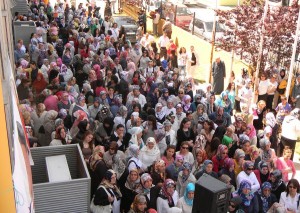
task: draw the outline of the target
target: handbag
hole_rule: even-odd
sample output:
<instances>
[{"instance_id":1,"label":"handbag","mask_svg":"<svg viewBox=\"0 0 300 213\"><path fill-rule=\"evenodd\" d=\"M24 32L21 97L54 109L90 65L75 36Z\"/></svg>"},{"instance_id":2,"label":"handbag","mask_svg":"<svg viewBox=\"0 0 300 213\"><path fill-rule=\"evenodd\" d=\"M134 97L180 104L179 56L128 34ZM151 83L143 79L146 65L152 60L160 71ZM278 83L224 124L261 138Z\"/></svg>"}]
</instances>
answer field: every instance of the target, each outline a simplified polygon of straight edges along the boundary
<instances>
[{"instance_id":1,"label":"handbag","mask_svg":"<svg viewBox=\"0 0 300 213\"><path fill-rule=\"evenodd\" d=\"M93 213L111 213L112 209L112 205L111 204L104 206L95 205L94 202L94 200L95 194L91 202L90 207L90 211ZM100 187L104 189L108 196L110 196L109 192L107 191L105 187L101 186L97 189L101 188Z\"/></svg>"}]
</instances>

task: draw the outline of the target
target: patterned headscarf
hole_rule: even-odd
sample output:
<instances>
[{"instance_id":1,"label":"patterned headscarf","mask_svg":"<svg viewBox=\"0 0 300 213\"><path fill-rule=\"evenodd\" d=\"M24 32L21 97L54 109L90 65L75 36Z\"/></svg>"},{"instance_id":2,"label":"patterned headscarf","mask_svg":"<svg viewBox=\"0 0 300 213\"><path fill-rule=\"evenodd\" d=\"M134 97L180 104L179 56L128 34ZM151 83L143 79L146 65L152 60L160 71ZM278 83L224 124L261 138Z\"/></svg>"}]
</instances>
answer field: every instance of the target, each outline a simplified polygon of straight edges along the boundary
<instances>
[{"instance_id":1,"label":"patterned headscarf","mask_svg":"<svg viewBox=\"0 0 300 213\"><path fill-rule=\"evenodd\" d=\"M182 181L185 182L188 178L191 172L192 168L191 164L188 162L184 162L183 165L183 171L184 169L188 170L188 174L186 175L185 176L182 172Z\"/></svg>"},{"instance_id":2,"label":"patterned headscarf","mask_svg":"<svg viewBox=\"0 0 300 213\"><path fill-rule=\"evenodd\" d=\"M195 184L193 183L189 183L186 188L185 191L184 195L184 199L186 203L188 206L192 206L193 204L193 199L189 199L188 197L188 193L190 192L194 192L195 190Z\"/></svg>"},{"instance_id":3,"label":"patterned headscarf","mask_svg":"<svg viewBox=\"0 0 300 213\"><path fill-rule=\"evenodd\" d=\"M224 161L224 169L225 167L228 171L234 164L234 163L233 159L230 158L226 158Z\"/></svg>"},{"instance_id":4,"label":"patterned headscarf","mask_svg":"<svg viewBox=\"0 0 300 213\"><path fill-rule=\"evenodd\" d=\"M253 167L254 167L254 163L251 161L245 161L243 164L243 169L245 172L248 168Z\"/></svg>"},{"instance_id":5,"label":"patterned headscarf","mask_svg":"<svg viewBox=\"0 0 300 213\"><path fill-rule=\"evenodd\" d=\"M254 195L251 191L251 184L248 180L242 180L240 184L240 186L236 194L240 196L242 199L242 201L245 206L250 206L251 202L252 198L253 200ZM247 189L250 190L250 193L249 194L245 194L241 191L243 191L243 189Z\"/></svg>"},{"instance_id":6,"label":"patterned headscarf","mask_svg":"<svg viewBox=\"0 0 300 213\"><path fill-rule=\"evenodd\" d=\"M263 190L268 189L272 190L270 189L272 189L272 185L267 181L265 182L261 185L261 189L258 192L259 195L262 201L263 212L267 212L269 209L269 205L268 198L269 198L271 194L270 192L268 196L265 196L264 192L263 194Z\"/></svg>"},{"instance_id":7,"label":"patterned headscarf","mask_svg":"<svg viewBox=\"0 0 300 213\"><path fill-rule=\"evenodd\" d=\"M248 135L250 140L251 139L253 138L256 137L256 131L254 126L250 124L247 126L247 129L250 129L250 133Z\"/></svg>"},{"instance_id":8,"label":"patterned headscarf","mask_svg":"<svg viewBox=\"0 0 300 213\"><path fill-rule=\"evenodd\" d=\"M161 196L166 199L168 200L169 207L174 207L174 202L172 196L173 195L170 195L167 191L168 188L171 187L175 187L175 182L171 179L166 179L163 184L163 186L160 192L160 196Z\"/></svg>"},{"instance_id":9,"label":"patterned headscarf","mask_svg":"<svg viewBox=\"0 0 300 213\"><path fill-rule=\"evenodd\" d=\"M245 153L242 149L238 149L235 151L234 158L237 159L238 159L242 157L245 157Z\"/></svg>"},{"instance_id":10,"label":"patterned headscarf","mask_svg":"<svg viewBox=\"0 0 300 213\"><path fill-rule=\"evenodd\" d=\"M223 152L228 150L228 147L226 145L220 144L218 147L218 149L216 155L218 159L223 159L227 157L227 156L226 154L223 158L222 154Z\"/></svg>"},{"instance_id":11,"label":"patterned headscarf","mask_svg":"<svg viewBox=\"0 0 300 213\"><path fill-rule=\"evenodd\" d=\"M242 145L246 144L245 143L250 141L249 137L246 135L245 134L241 134L239 137L240 143Z\"/></svg>"},{"instance_id":12,"label":"patterned headscarf","mask_svg":"<svg viewBox=\"0 0 300 213\"><path fill-rule=\"evenodd\" d=\"M212 164L214 163L210 160L205 160L202 167L203 170L206 171L206 167L210 164L214 165Z\"/></svg>"},{"instance_id":13,"label":"patterned headscarf","mask_svg":"<svg viewBox=\"0 0 300 213\"><path fill-rule=\"evenodd\" d=\"M141 176L140 180L141 178L141 183L144 188L144 186L146 181L151 180L152 180L152 178L150 174L149 173L145 173Z\"/></svg>"}]
</instances>

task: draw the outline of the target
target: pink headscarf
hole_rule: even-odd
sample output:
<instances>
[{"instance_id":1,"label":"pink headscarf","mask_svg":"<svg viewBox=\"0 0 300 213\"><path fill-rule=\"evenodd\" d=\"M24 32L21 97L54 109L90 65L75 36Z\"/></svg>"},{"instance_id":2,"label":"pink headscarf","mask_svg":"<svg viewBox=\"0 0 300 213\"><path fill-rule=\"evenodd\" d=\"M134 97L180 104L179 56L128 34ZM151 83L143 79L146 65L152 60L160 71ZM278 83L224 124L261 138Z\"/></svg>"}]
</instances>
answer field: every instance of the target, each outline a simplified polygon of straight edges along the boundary
<instances>
[{"instance_id":1,"label":"pink headscarf","mask_svg":"<svg viewBox=\"0 0 300 213\"><path fill-rule=\"evenodd\" d=\"M228 147L226 145L220 144L218 147L216 155L220 158L223 159L227 157L227 155L223 157L222 158L222 153L226 150L228 150Z\"/></svg>"},{"instance_id":2,"label":"pink headscarf","mask_svg":"<svg viewBox=\"0 0 300 213\"><path fill-rule=\"evenodd\" d=\"M251 139L255 137L256 137L256 131L254 126L250 124L246 127L250 129L250 133L248 135L249 138Z\"/></svg>"},{"instance_id":3,"label":"pink headscarf","mask_svg":"<svg viewBox=\"0 0 300 213\"><path fill-rule=\"evenodd\" d=\"M100 70L101 69L99 65L97 64L96 63L93 67L94 72L95 71L97 78L97 79L101 79L102 78L102 74Z\"/></svg>"}]
</instances>

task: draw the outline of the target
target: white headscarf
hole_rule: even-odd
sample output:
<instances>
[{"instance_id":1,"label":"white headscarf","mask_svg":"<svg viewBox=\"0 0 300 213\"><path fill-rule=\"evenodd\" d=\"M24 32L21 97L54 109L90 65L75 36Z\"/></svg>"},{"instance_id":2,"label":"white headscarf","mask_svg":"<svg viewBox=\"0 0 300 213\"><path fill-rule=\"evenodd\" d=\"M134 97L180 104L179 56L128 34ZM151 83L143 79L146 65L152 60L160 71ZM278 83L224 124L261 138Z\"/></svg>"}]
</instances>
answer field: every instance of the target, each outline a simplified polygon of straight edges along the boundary
<instances>
[{"instance_id":1,"label":"white headscarf","mask_svg":"<svg viewBox=\"0 0 300 213\"><path fill-rule=\"evenodd\" d=\"M131 135L130 144L135 144L139 146L140 146L138 142L137 135L141 133L143 130L141 127L133 127L128 131ZM143 141L142 142L143 144Z\"/></svg>"},{"instance_id":2,"label":"white headscarf","mask_svg":"<svg viewBox=\"0 0 300 213\"><path fill-rule=\"evenodd\" d=\"M162 120L165 115L166 115L165 110L163 110L162 105L161 103L157 103L155 107L155 114L157 119ZM161 107L162 108L159 113L157 110L158 107Z\"/></svg>"},{"instance_id":3,"label":"white headscarf","mask_svg":"<svg viewBox=\"0 0 300 213\"><path fill-rule=\"evenodd\" d=\"M272 129L276 124L276 119L273 113L271 112L270 112L266 114L266 125L271 127Z\"/></svg>"},{"instance_id":4,"label":"white headscarf","mask_svg":"<svg viewBox=\"0 0 300 213\"><path fill-rule=\"evenodd\" d=\"M155 156L161 153L160 152L160 151L157 145L155 138L151 137L149 137L146 142L146 146L145 146L140 150L144 152L149 156ZM148 145L149 143L153 143L154 145L155 146L151 149L149 149Z\"/></svg>"}]
</instances>

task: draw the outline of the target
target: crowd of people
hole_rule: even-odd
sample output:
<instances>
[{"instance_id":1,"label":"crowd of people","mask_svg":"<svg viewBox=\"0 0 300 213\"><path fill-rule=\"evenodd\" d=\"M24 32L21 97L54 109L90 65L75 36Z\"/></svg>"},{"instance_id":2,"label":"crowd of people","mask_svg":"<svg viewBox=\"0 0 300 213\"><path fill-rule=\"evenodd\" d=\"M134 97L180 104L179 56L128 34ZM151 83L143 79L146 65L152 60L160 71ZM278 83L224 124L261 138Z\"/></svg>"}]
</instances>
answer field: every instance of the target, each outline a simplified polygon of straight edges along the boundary
<instances>
[{"instance_id":1,"label":"crowd of people","mask_svg":"<svg viewBox=\"0 0 300 213\"><path fill-rule=\"evenodd\" d=\"M245 69L240 77L231 72L229 85L224 89L225 65L218 57L213 65L214 86L209 84L203 89L195 89L194 79L187 77L196 71L197 55L193 46L187 51L185 47L177 47L170 38L170 32L166 30L157 40L140 25L137 35L137 42L133 45L127 40L125 30L114 23L113 16L100 17L98 9L81 4L76 8L65 1L52 5L47 2L29 1L30 13L21 15L16 12L15 21L31 20L35 22L37 31L31 37L17 41L15 52L15 72L20 111L24 120L31 146L68 146L68 144L79 144L91 177L91 211L95 213L151 213L192 212L196 183L204 173L225 183L232 193L228 205L228 212L264 213L271 212L299 213L300 188L299 181L294 178L296 174L293 157L297 140L300 135L300 76L296 77L289 102L284 94L288 75L284 69L278 71L274 69L271 74L261 73L259 80L254 82ZM256 104L252 104L252 99L257 94L258 99ZM24 45L23 40L29 40L29 46Z\"/></svg>"}]
</instances>

